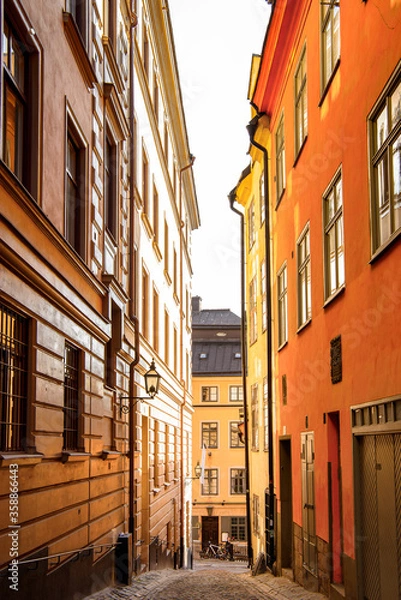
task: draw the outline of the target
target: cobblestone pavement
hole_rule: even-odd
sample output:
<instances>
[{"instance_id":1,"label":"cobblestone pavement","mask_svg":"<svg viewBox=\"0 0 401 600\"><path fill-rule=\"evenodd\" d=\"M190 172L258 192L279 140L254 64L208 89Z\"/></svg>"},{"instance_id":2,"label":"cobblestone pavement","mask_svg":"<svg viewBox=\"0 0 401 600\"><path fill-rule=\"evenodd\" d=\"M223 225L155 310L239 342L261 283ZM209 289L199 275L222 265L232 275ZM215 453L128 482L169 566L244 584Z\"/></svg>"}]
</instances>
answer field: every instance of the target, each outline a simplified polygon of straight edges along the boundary
<instances>
[{"instance_id":1,"label":"cobblestone pavement","mask_svg":"<svg viewBox=\"0 0 401 600\"><path fill-rule=\"evenodd\" d=\"M170 569L149 572L133 579L130 586L110 588L89 596L84 600L235 600L328 600L321 594L312 593L284 577L274 577L270 572L253 577L245 563L223 563L219 561L200 561L195 563L193 570L174 570Z\"/></svg>"}]
</instances>

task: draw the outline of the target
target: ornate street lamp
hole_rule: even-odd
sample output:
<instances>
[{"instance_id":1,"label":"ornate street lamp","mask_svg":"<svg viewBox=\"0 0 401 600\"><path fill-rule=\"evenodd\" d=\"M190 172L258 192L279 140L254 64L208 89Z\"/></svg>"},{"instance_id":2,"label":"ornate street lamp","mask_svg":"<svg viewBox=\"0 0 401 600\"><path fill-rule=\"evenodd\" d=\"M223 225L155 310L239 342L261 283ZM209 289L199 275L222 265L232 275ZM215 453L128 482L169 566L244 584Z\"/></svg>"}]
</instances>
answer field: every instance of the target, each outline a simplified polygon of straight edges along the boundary
<instances>
[{"instance_id":1,"label":"ornate street lamp","mask_svg":"<svg viewBox=\"0 0 401 600\"><path fill-rule=\"evenodd\" d=\"M136 405L138 401L142 401L148 399L153 399L157 394L159 390L160 381L161 377L157 371L155 365L154 359L153 358L149 370L145 373L144 377L145 381L145 389L148 396L140 397L142 396L128 396L120 395L119 400L120 412L120 416L124 413L126 414ZM134 401L127 404L122 403L125 400Z\"/></svg>"}]
</instances>

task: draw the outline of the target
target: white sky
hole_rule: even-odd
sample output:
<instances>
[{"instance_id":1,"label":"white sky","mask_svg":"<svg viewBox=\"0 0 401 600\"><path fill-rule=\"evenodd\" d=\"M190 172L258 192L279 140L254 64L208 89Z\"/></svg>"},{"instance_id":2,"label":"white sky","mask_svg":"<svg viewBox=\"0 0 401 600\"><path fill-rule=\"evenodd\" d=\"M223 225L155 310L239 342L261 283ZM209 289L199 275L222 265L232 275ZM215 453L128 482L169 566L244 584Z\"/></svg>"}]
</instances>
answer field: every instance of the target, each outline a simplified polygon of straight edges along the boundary
<instances>
[{"instance_id":1,"label":"white sky","mask_svg":"<svg viewBox=\"0 0 401 600\"><path fill-rule=\"evenodd\" d=\"M173 26L179 72L191 153L195 156L194 173L202 227L193 233L193 295L201 295L203 308L229 308L240 316L240 218L229 209L228 194L236 185L244 168L249 165L249 138L246 127L251 118L251 109L247 96L252 55L261 53L269 17L270 9L265 0L169 0L170 13Z\"/></svg>"}]
</instances>

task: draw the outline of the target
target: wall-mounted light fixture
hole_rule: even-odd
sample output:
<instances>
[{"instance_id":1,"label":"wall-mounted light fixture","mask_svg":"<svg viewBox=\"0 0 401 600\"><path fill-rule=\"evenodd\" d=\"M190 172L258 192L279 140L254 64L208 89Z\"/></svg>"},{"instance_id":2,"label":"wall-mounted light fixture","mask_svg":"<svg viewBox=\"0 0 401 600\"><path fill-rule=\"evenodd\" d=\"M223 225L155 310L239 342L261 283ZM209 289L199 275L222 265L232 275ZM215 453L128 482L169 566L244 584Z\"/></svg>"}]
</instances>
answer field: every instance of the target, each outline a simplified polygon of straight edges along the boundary
<instances>
[{"instance_id":1,"label":"wall-mounted light fixture","mask_svg":"<svg viewBox=\"0 0 401 600\"><path fill-rule=\"evenodd\" d=\"M195 477L187 477L186 479L192 480L196 480L200 479L202 471L202 468L199 462L200 461L198 461L194 469Z\"/></svg>"},{"instance_id":2,"label":"wall-mounted light fixture","mask_svg":"<svg viewBox=\"0 0 401 600\"><path fill-rule=\"evenodd\" d=\"M157 394L159 390L160 381L161 377L157 371L155 365L154 359L153 358L149 370L145 373L144 377L145 381L145 389L148 396L141 397L139 396L128 396L120 395L119 400L120 412L120 416L124 413L128 413L136 404L138 401L142 401L148 399L153 399ZM125 400L134 401L127 404L123 404Z\"/></svg>"}]
</instances>

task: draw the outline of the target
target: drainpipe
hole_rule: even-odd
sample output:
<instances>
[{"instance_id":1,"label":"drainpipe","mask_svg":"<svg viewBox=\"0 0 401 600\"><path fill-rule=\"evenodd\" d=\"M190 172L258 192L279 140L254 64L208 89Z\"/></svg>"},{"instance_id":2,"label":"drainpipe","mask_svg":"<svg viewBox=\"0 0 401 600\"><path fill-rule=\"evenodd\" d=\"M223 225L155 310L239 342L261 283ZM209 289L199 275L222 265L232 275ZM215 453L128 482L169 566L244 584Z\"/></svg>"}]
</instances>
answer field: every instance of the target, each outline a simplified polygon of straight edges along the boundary
<instances>
[{"instance_id":1,"label":"drainpipe","mask_svg":"<svg viewBox=\"0 0 401 600\"><path fill-rule=\"evenodd\" d=\"M129 100L130 140L129 138L130 158L131 181L130 190L130 220L129 243L129 255L130 263L129 267L130 279L130 306L129 310L131 319L134 323L135 331L135 357L130 366L130 381L129 396L136 396L135 381L135 368L139 362L140 357L139 346L139 323L136 314L137 305L136 300L136 289L137 275L136 254L134 254L135 210L135 195L136 171L134 158L135 154L135 133L134 129L135 117L134 94L134 61L135 31L138 21L132 6L131 7L130 50L130 91ZM134 488L135 472L134 456L135 438L135 425L136 411L132 410L129 413L129 436L128 440L129 446L128 450L129 458L129 516L128 531L132 534L133 550L135 547L134 534L135 530L134 523L134 512L135 492Z\"/></svg>"},{"instance_id":2,"label":"drainpipe","mask_svg":"<svg viewBox=\"0 0 401 600\"><path fill-rule=\"evenodd\" d=\"M183 221L183 210L182 201L183 197L182 188L182 176L185 171L193 166L195 158L191 153L189 157L190 162L179 170L179 223L180 245L180 301L181 305L180 310L180 380L183 387L183 397L180 408L181 451L181 458L183 461L184 453L184 409L186 401L186 379L184 375L183 339L184 331L184 317L183 304L185 300L183 278L183 240L185 224ZM184 466L182 462L181 469L180 492L181 515L180 513L180 560L179 565L181 569L184 565L184 514L185 492L185 474L183 470Z\"/></svg>"},{"instance_id":3,"label":"drainpipe","mask_svg":"<svg viewBox=\"0 0 401 600\"><path fill-rule=\"evenodd\" d=\"M246 383L247 369L246 332L245 290L245 265L244 242L244 215L233 206L236 199L236 191L235 189L230 192L229 197L230 207L233 212L240 216L241 222L241 275L241 350L242 376L244 411L245 452L245 474L246 496L246 510L247 544L248 568L252 568L253 564L253 551L252 542L251 519L250 490L249 463L248 409L247 402L247 387Z\"/></svg>"},{"instance_id":4,"label":"drainpipe","mask_svg":"<svg viewBox=\"0 0 401 600\"><path fill-rule=\"evenodd\" d=\"M266 273L266 293L267 337L267 379L268 401L268 445L269 449L268 454L269 488L268 495L269 499L268 514L269 529L268 530L268 540L266 541L267 551L267 564L272 570L275 562L274 515L274 481L273 414L273 376L272 353L272 319L271 296L271 265L270 236L270 217L269 196L268 173L268 152L266 148L260 144L254 139L258 126L259 120L265 113L258 113L250 122L247 127L251 144L263 153L265 216L265 251Z\"/></svg>"}]
</instances>

